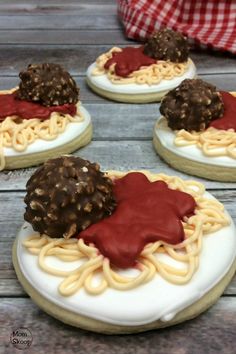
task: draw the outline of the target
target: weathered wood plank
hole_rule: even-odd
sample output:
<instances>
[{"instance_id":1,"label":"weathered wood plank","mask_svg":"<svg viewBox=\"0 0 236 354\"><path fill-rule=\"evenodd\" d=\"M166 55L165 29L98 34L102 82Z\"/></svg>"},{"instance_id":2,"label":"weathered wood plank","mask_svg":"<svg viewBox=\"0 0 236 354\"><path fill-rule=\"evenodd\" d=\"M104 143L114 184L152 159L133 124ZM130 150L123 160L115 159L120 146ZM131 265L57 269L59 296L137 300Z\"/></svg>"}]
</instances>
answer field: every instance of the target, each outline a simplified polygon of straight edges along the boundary
<instances>
[{"instance_id":1,"label":"weathered wood plank","mask_svg":"<svg viewBox=\"0 0 236 354\"><path fill-rule=\"evenodd\" d=\"M26 327L31 331L33 338L33 342L31 348L27 349L27 353L32 354L44 354L46 347L48 353L61 353L65 352L69 354L76 353L81 354L90 353L106 354L104 353L118 354L122 353L137 354L156 354L175 353L196 354L221 353L230 354L234 353L235 348L236 307L234 298L229 297L227 298L222 298L209 310L195 319L177 326L161 330L126 336L107 336L96 334L81 330L65 325L49 316L43 312L27 298L23 299L2 299L0 306L0 319L2 323L0 334L0 348L6 354L18 353L9 341L10 333L20 327ZM188 333L188 337L186 341L186 333Z\"/></svg>"},{"instance_id":2,"label":"weathered wood plank","mask_svg":"<svg viewBox=\"0 0 236 354\"><path fill-rule=\"evenodd\" d=\"M7 45L5 44L18 45L22 44L29 45L36 45L34 44L43 45L47 44L52 45L64 44L68 45L89 44L109 44L110 46L134 43L133 41L125 38L124 33L120 30L86 30L59 30L61 29L53 30L19 30L0 30L0 45Z\"/></svg>"},{"instance_id":3,"label":"weathered wood plank","mask_svg":"<svg viewBox=\"0 0 236 354\"><path fill-rule=\"evenodd\" d=\"M2 279L0 278L0 295L1 297L16 296L20 297L24 296L28 296L27 295L24 291L20 283L15 278L11 279L10 278L6 279ZM0 270L0 277L1 277L2 270L1 272ZM12 269L12 274L14 274L14 272Z\"/></svg>"},{"instance_id":4,"label":"weathered wood plank","mask_svg":"<svg viewBox=\"0 0 236 354\"><path fill-rule=\"evenodd\" d=\"M236 87L236 74L216 74L208 75L203 74L198 76L207 81L215 85L219 88L223 90L230 91L235 91ZM84 76L74 76L77 83L80 88L80 95L82 102L86 104L91 102L92 103L100 103L103 105L111 104L112 105L116 103L103 98L96 94L91 90L90 90L86 84ZM0 90L5 90L17 86L19 82L19 76L0 76ZM132 107L141 107L141 105L132 105ZM124 110L128 105L124 104ZM118 112L114 111L115 117ZM147 112L149 113L149 107ZM131 117L132 114L128 116Z\"/></svg>"},{"instance_id":5,"label":"weathered wood plank","mask_svg":"<svg viewBox=\"0 0 236 354\"><path fill-rule=\"evenodd\" d=\"M17 15L21 11L42 11L44 8L48 11L62 10L65 12L71 9L77 9L83 6L111 6L116 7L113 0L99 0L99 4L97 0L91 0L87 1L83 0L77 1L79 0L67 0L65 4L62 1L54 0L47 1L43 0L32 0L28 1L14 0L9 1L0 1L0 9L2 13L15 11Z\"/></svg>"},{"instance_id":6,"label":"weathered wood plank","mask_svg":"<svg viewBox=\"0 0 236 354\"><path fill-rule=\"evenodd\" d=\"M11 14L0 15L0 29L8 30L17 29L25 29L29 30L34 29L42 29L47 30L60 28L69 29L104 29L108 30L113 29L119 29L121 26L117 17L115 5L111 6L100 6L89 5L81 7L77 10L70 9L67 14L63 11L47 11L47 9L43 9L40 14L28 11L28 15L24 10L23 14L18 15L14 12ZM66 16L66 20L62 17Z\"/></svg>"},{"instance_id":7,"label":"weathered wood plank","mask_svg":"<svg viewBox=\"0 0 236 354\"><path fill-rule=\"evenodd\" d=\"M87 102L86 107L90 113L93 119L94 129L94 140L125 140L152 140L153 128L158 116L160 115L159 110L159 104L147 104L139 105L112 103L111 102L105 105L101 103L97 104Z\"/></svg>"},{"instance_id":8,"label":"weathered wood plank","mask_svg":"<svg viewBox=\"0 0 236 354\"><path fill-rule=\"evenodd\" d=\"M232 73L227 73L229 74L211 74L213 75L203 74L199 75L199 77L206 81L215 85L220 89L222 90L229 91L235 91L236 89L236 83L235 85L236 79L236 74Z\"/></svg>"},{"instance_id":9,"label":"weathered wood plank","mask_svg":"<svg viewBox=\"0 0 236 354\"><path fill-rule=\"evenodd\" d=\"M70 7L74 5L78 5L78 1L78 0L67 0L66 3L65 3L60 0L49 0L51 1L45 0L30 0L30 2L27 0L11 0L11 2L10 2L6 0L0 2L0 8L3 7L8 7L6 8L17 6L29 6L27 5L33 6L31 5L49 6L66 7ZM98 0L80 0L79 4L98 4ZM99 0L99 4L101 5L110 4L114 4L114 0Z\"/></svg>"},{"instance_id":10,"label":"weathered wood plank","mask_svg":"<svg viewBox=\"0 0 236 354\"><path fill-rule=\"evenodd\" d=\"M71 72L72 75L84 75L88 67L96 58L100 54L110 49L112 45L76 45L70 46L62 45L52 46L46 45L40 46L36 45L29 46L21 45L17 46L7 45L2 45L0 53L0 75L5 76L17 76L20 70L24 68L30 63L38 63L47 61L52 62L56 62L62 65ZM197 67L199 74L236 73L235 59L228 55L219 54L204 52L193 52L191 56Z\"/></svg>"},{"instance_id":11,"label":"weathered wood plank","mask_svg":"<svg viewBox=\"0 0 236 354\"><path fill-rule=\"evenodd\" d=\"M174 170L161 160L156 154L152 146L152 141L127 141L93 141L87 146L76 152L75 155L93 161L99 162L103 170L112 169L128 170L135 169L147 169L153 172L160 172L172 175L177 175L185 179L187 178L185 174ZM15 190L24 189L25 183L36 168L29 168L27 169L23 169L12 171L4 171L0 172L0 190ZM214 189L218 188L223 190L226 189L235 188L235 183L224 183L209 181L194 177L194 179L204 182L205 186L208 188Z\"/></svg>"}]
</instances>

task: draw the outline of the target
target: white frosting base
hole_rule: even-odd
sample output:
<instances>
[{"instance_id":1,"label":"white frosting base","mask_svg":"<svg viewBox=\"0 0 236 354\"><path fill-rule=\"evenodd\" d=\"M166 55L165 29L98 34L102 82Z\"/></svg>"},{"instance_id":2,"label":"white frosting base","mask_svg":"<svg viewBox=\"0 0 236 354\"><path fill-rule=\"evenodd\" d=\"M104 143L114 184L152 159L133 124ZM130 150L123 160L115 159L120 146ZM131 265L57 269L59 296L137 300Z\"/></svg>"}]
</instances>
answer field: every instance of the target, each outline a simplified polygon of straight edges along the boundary
<instances>
[{"instance_id":1,"label":"white frosting base","mask_svg":"<svg viewBox=\"0 0 236 354\"><path fill-rule=\"evenodd\" d=\"M106 75L94 76L92 74L93 69L95 68L96 64L95 62L88 67L86 75L92 84L101 89L115 93L130 94L136 94L151 93L160 92L173 89L181 83L185 79L190 78L194 78L196 75L196 68L191 59L190 64L188 69L182 76L176 77L170 80L163 79L159 84L149 86L148 84L134 84L136 83L128 84L114 84L108 79Z\"/></svg>"},{"instance_id":2,"label":"white frosting base","mask_svg":"<svg viewBox=\"0 0 236 354\"><path fill-rule=\"evenodd\" d=\"M79 107L80 111L84 118L84 120L80 122L70 122L66 127L65 131L56 138L56 139L48 141L48 140L37 139L36 141L29 145L25 151L16 151L12 148L4 148L4 153L5 157L9 157L20 156L38 153L50 150L61 146L69 142L77 137L84 132L90 123L91 122L91 118L89 113L84 107L80 105Z\"/></svg>"},{"instance_id":3,"label":"white frosting base","mask_svg":"<svg viewBox=\"0 0 236 354\"><path fill-rule=\"evenodd\" d=\"M175 285L168 282L162 278L157 274L153 280L137 288L126 291L120 291L110 288L100 295L89 295L82 289L74 295L69 297L64 297L60 295L57 289L62 278L50 275L39 268L37 256L30 254L22 245L22 241L32 234L32 227L27 223L24 224L19 232L17 248L17 255L20 268L25 277L34 288L44 297L63 308L79 314L113 324L134 326L149 323L155 320L169 321L180 311L195 302L219 282L224 276L230 268L236 256L236 246L235 227L231 219L231 224L214 233L204 236L199 268L190 282L184 285ZM80 262L63 262L51 256L47 258L47 264L66 270L74 268L80 264ZM136 274L137 270L130 269L121 273L128 275ZM168 258L171 265L176 262ZM208 192L205 197L213 198Z\"/></svg>"},{"instance_id":4,"label":"white frosting base","mask_svg":"<svg viewBox=\"0 0 236 354\"><path fill-rule=\"evenodd\" d=\"M228 167L236 168L236 160L228 156L208 156L204 155L203 151L195 145L185 146L180 147L175 145L174 141L176 136L175 132L168 127L166 119L162 117L160 117L156 126L154 132L159 139L161 143L166 149L170 151L176 155L196 161L204 164L211 165L215 165L224 167Z\"/></svg>"}]
</instances>

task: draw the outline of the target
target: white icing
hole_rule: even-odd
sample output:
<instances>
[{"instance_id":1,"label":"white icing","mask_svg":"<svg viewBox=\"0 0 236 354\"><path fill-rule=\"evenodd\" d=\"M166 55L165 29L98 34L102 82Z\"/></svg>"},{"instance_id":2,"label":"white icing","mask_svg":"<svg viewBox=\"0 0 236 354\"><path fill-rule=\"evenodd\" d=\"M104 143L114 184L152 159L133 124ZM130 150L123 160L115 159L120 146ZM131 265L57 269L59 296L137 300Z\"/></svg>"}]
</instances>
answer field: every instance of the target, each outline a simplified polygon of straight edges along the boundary
<instances>
[{"instance_id":1,"label":"white icing","mask_svg":"<svg viewBox=\"0 0 236 354\"><path fill-rule=\"evenodd\" d=\"M70 122L66 127L65 131L56 138L56 139L48 141L40 139L38 139L27 147L26 151L16 151L12 148L4 148L4 155L7 157L20 156L32 154L47 151L58 147L67 143L76 138L83 133L91 122L91 118L89 113L84 107L80 105L79 108L84 118L84 120L80 122Z\"/></svg>"},{"instance_id":2,"label":"white icing","mask_svg":"<svg viewBox=\"0 0 236 354\"><path fill-rule=\"evenodd\" d=\"M97 87L101 89L115 93L131 94L154 93L172 89L179 85L184 79L190 78L194 78L196 75L196 68L191 59L190 64L186 72L182 76L173 78L174 79L168 80L164 79L158 84L153 85L149 86L148 84L143 84L141 85L133 83L129 84L114 84L108 79L106 75L94 76L93 77L92 72L96 65L96 62L90 65L87 70L87 76L91 83Z\"/></svg>"},{"instance_id":3,"label":"white icing","mask_svg":"<svg viewBox=\"0 0 236 354\"><path fill-rule=\"evenodd\" d=\"M226 167L230 167L235 168L236 166L236 160L228 156L208 156L204 155L203 151L195 145L185 146L180 147L175 145L174 141L176 136L175 132L168 127L166 119L162 117L159 119L154 131L156 135L159 139L161 143L165 148L173 153L178 156L190 159L194 161L209 165L214 165Z\"/></svg>"},{"instance_id":4,"label":"white icing","mask_svg":"<svg viewBox=\"0 0 236 354\"><path fill-rule=\"evenodd\" d=\"M169 321L180 311L193 303L200 298L222 279L230 268L236 256L236 248L235 227L231 219L231 224L214 233L204 236L199 268L190 282L184 285L176 285L169 283L158 275L155 276L153 280L137 288L126 291L120 291L110 288L100 295L89 295L82 289L73 296L64 297L59 294L57 288L62 278L50 275L41 270L38 265L38 261L36 256L30 254L22 245L22 241L32 233L32 229L30 225L26 223L21 229L18 237L17 254L20 268L25 277L34 288L44 297L61 307L82 315L109 323L121 325L137 325L146 324L158 319L165 321ZM66 270L76 267L80 264L79 261L71 263L63 262L52 257L47 257L47 264ZM121 273L128 275L136 274L136 270L130 269ZM208 192L205 197L213 198ZM170 264L176 261L170 260Z\"/></svg>"}]
</instances>

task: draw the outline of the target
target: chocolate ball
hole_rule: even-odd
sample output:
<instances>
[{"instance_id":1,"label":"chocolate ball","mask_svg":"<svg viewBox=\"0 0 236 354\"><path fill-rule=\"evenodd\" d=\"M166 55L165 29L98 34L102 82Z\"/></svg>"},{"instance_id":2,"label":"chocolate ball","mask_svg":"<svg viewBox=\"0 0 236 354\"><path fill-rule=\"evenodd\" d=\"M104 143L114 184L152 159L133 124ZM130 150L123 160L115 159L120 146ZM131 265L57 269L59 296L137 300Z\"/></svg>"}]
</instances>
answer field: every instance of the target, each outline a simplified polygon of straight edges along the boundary
<instances>
[{"instance_id":1,"label":"chocolate ball","mask_svg":"<svg viewBox=\"0 0 236 354\"><path fill-rule=\"evenodd\" d=\"M144 46L144 53L150 57L159 60L163 60L167 61L168 60L172 62L179 63L188 61L189 50L188 43L185 37L180 33L166 28L160 30L156 32L149 38Z\"/></svg>"},{"instance_id":2,"label":"chocolate ball","mask_svg":"<svg viewBox=\"0 0 236 354\"><path fill-rule=\"evenodd\" d=\"M184 129L188 131L198 131L205 130L209 125L212 120L222 117L224 110L224 105L220 94L216 87L200 79L186 79L176 88L168 92L166 96L162 99L160 110L161 114L167 119L169 127L174 130Z\"/></svg>"},{"instance_id":3,"label":"chocolate ball","mask_svg":"<svg viewBox=\"0 0 236 354\"><path fill-rule=\"evenodd\" d=\"M31 224L34 230L52 237L59 237L70 238L77 235L80 231L85 229L90 225L97 222L103 218L109 216L115 208L116 204L113 194L113 182L101 172L98 164L89 162L78 157L70 156L61 156L63 157L48 160L44 165L37 169L28 181L26 186L27 192L24 200L26 204L26 211L24 215L25 220Z\"/></svg>"},{"instance_id":4,"label":"chocolate ball","mask_svg":"<svg viewBox=\"0 0 236 354\"><path fill-rule=\"evenodd\" d=\"M76 83L68 72L63 69L60 65L51 63L44 63L42 64L30 64L26 70L20 72L19 76L21 80L17 93L17 97L22 100L24 100L39 103L44 106L54 106L68 104L76 104L79 99L79 89L76 84Z\"/></svg>"}]
</instances>

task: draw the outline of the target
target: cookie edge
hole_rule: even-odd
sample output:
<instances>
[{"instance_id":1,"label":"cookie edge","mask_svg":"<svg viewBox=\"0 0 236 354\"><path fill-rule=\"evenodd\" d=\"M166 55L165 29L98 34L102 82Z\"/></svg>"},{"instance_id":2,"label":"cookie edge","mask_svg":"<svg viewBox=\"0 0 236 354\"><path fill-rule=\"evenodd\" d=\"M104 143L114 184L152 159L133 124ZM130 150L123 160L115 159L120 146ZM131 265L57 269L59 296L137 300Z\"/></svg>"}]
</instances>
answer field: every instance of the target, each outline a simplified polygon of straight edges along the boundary
<instances>
[{"instance_id":1,"label":"cookie edge","mask_svg":"<svg viewBox=\"0 0 236 354\"><path fill-rule=\"evenodd\" d=\"M230 268L224 277L210 290L202 297L194 303L181 311L171 320L167 322L163 322L159 320L143 325L127 326L121 326L108 323L71 312L71 311L64 309L48 300L39 293L37 291L27 280L24 276L20 268L17 257L17 253L18 235L14 242L12 250L12 258L15 271L18 279L25 291L38 306L49 315L61 321L66 324L83 329L99 333L108 334L127 334L144 332L150 330L163 328L178 324L185 321L190 320L196 317L213 305L223 293L225 289L232 279L236 270L236 258Z\"/></svg>"},{"instance_id":2,"label":"cookie edge","mask_svg":"<svg viewBox=\"0 0 236 354\"><path fill-rule=\"evenodd\" d=\"M57 147L42 152L36 153L27 154L20 156L5 156L6 164L4 170L18 169L23 168L30 167L38 165L51 158L59 157L64 154L69 154L90 143L92 139L93 128L91 120L89 124L84 131L75 138L67 143Z\"/></svg>"}]
</instances>

